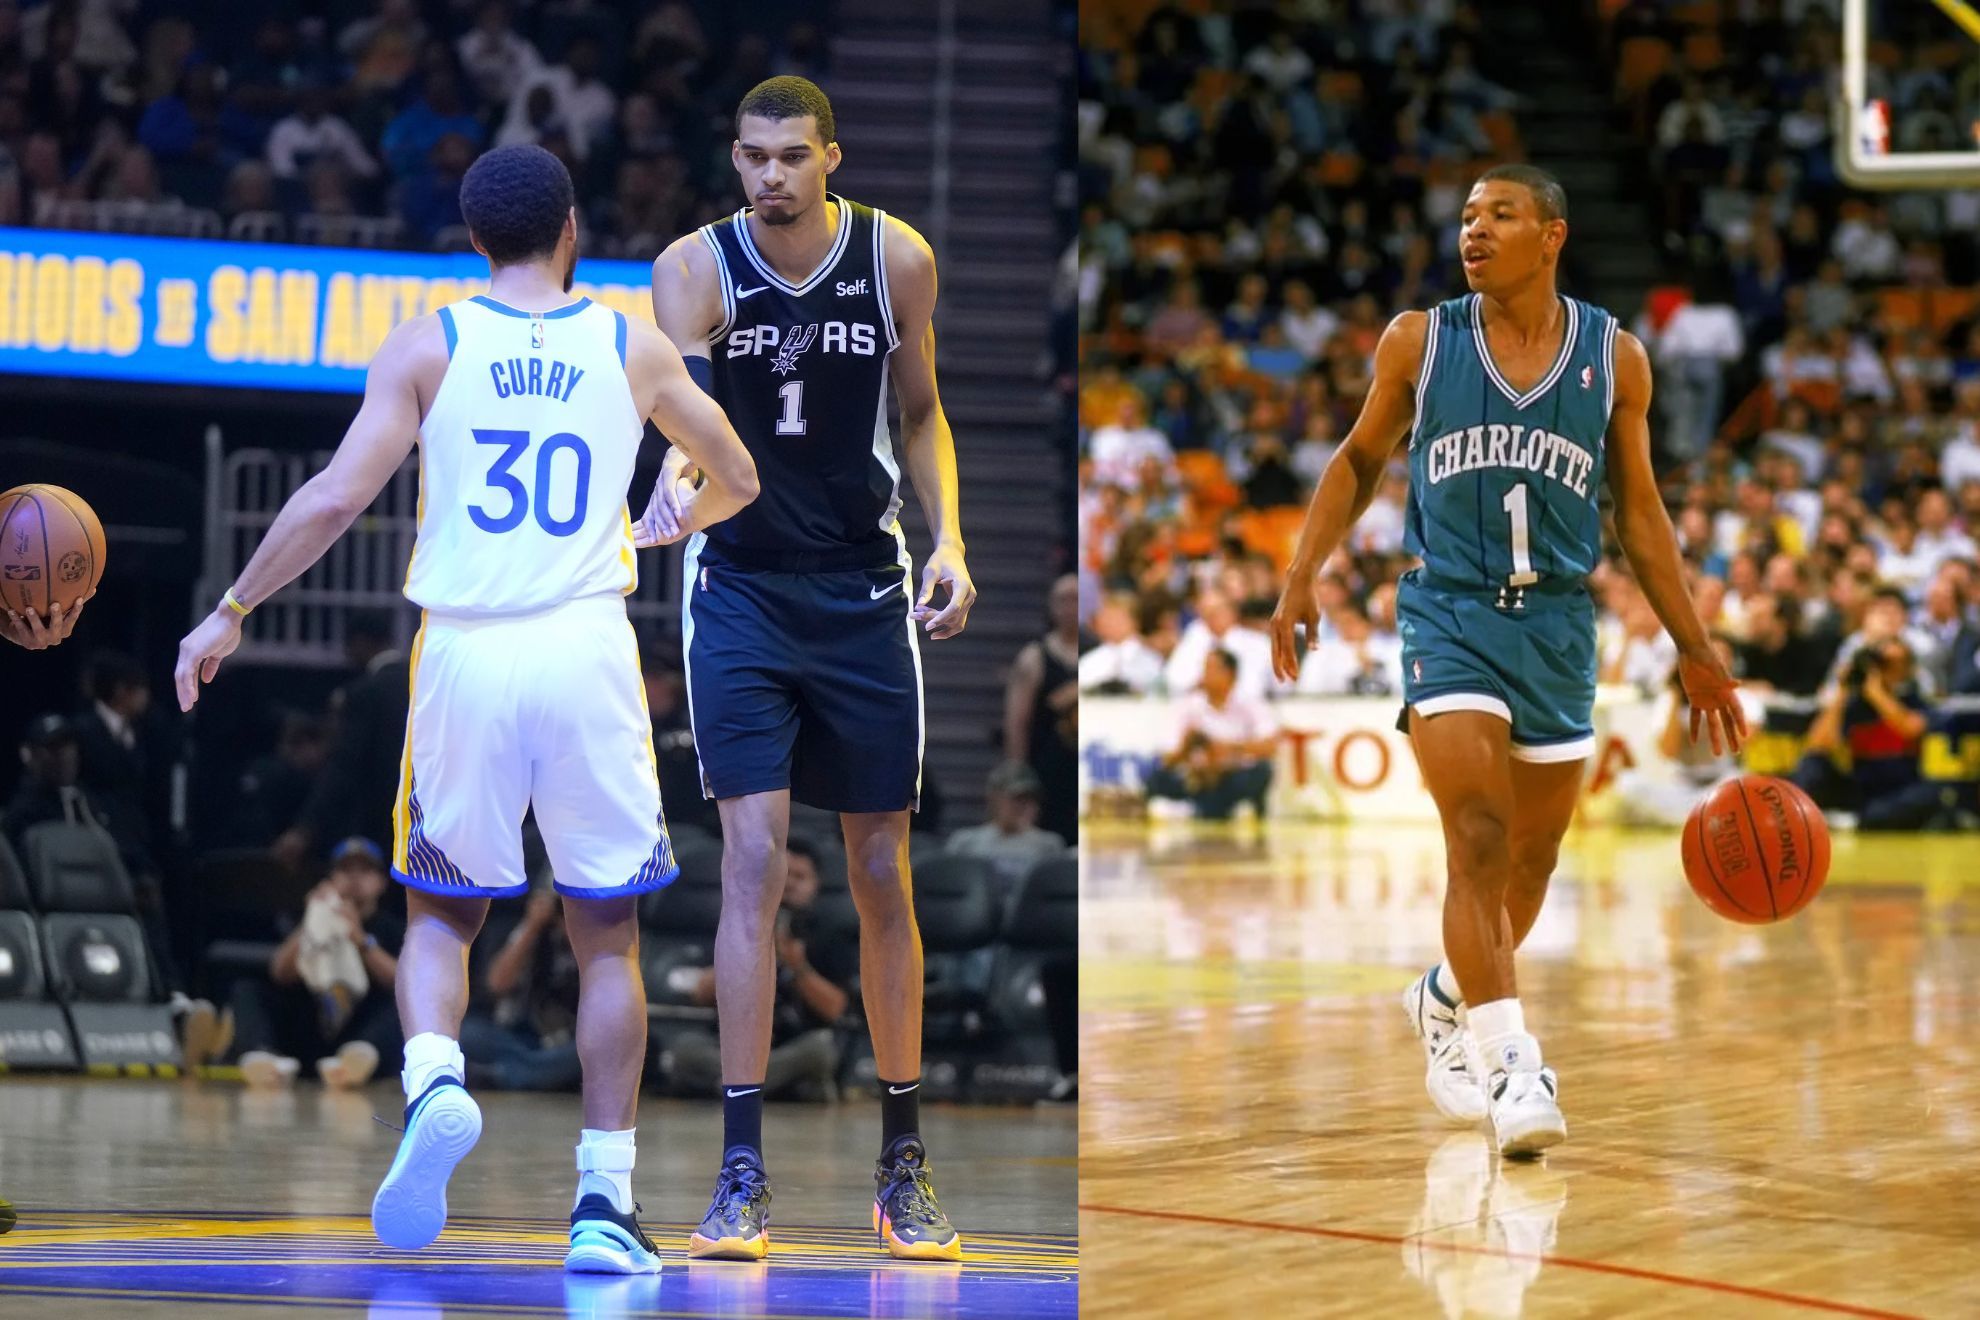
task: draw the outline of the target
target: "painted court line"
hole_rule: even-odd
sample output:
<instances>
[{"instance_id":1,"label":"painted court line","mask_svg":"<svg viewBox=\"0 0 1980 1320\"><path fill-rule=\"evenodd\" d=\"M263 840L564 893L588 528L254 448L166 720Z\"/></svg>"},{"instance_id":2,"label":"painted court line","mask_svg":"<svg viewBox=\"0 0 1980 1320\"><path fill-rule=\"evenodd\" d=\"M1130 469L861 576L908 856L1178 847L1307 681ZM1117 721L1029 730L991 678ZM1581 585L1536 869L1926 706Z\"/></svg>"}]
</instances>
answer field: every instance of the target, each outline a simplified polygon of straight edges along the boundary
<instances>
[{"instance_id":1,"label":"painted court line","mask_svg":"<svg viewBox=\"0 0 1980 1320\"><path fill-rule=\"evenodd\" d=\"M1240 1220L1182 1212L1162 1211L1081 1203L1079 1211L1221 1227L1272 1231L1313 1237L1398 1247L1413 1243L1425 1249L1539 1262L1548 1265L1757 1299L1826 1312L1882 1320L1918 1320L1910 1315L1742 1285L1575 1258L1504 1250L1487 1247L1426 1241L1411 1237L1255 1220Z\"/></svg>"}]
</instances>

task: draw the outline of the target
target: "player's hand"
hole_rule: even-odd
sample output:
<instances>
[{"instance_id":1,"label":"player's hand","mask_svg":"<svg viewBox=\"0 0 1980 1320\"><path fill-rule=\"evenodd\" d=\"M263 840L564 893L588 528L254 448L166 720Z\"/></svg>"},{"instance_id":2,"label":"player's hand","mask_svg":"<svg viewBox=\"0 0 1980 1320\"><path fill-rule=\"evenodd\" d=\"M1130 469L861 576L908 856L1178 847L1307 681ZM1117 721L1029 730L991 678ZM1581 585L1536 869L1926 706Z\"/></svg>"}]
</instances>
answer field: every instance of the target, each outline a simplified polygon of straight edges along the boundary
<instances>
[{"instance_id":1,"label":"player's hand","mask_svg":"<svg viewBox=\"0 0 1980 1320\"><path fill-rule=\"evenodd\" d=\"M694 480L699 472L679 447L670 447L635 537L635 548L647 548L674 543L684 537L696 488Z\"/></svg>"},{"instance_id":2,"label":"player's hand","mask_svg":"<svg viewBox=\"0 0 1980 1320\"><path fill-rule=\"evenodd\" d=\"M963 552L959 547L938 543L924 566L921 591L910 617L921 622L933 640L942 640L959 634L966 626L968 614L976 598L976 592L966 566ZM947 604L939 609L933 604L935 590L945 584L949 592Z\"/></svg>"},{"instance_id":3,"label":"player's hand","mask_svg":"<svg viewBox=\"0 0 1980 1320\"><path fill-rule=\"evenodd\" d=\"M241 617L223 605L215 610L181 641L174 676L175 686L181 712L189 712L197 702L199 685L212 681L222 660L236 650L242 640Z\"/></svg>"},{"instance_id":4,"label":"player's hand","mask_svg":"<svg viewBox=\"0 0 1980 1320\"><path fill-rule=\"evenodd\" d=\"M1281 681L1292 682L1298 678L1301 658L1297 628L1303 624L1308 642L1317 635L1319 614L1316 578L1291 572L1269 625L1274 675Z\"/></svg>"},{"instance_id":5,"label":"player's hand","mask_svg":"<svg viewBox=\"0 0 1980 1320\"><path fill-rule=\"evenodd\" d=\"M1702 721L1709 735L1710 745L1715 756L1737 753L1748 737L1746 717L1737 693L1738 685L1715 652L1709 650L1700 655L1678 655L1678 674L1690 707L1689 734L1694 742L1698 737Z\"/></svg>"},{"instance_id":6,"label":"player's hand","mask_svg":"<svg viewBox=\"0 0 1980 1320\"><path fill-rule=\"evenodd\" d=\"M94 590L66 610L59 601L51 605L48 621L45 625L35 611L16 612L10 609L0 630L8 640L29 650L41 650L58 644L70 636L84 604L96 594Z\"/></svg>"}]
</instances>

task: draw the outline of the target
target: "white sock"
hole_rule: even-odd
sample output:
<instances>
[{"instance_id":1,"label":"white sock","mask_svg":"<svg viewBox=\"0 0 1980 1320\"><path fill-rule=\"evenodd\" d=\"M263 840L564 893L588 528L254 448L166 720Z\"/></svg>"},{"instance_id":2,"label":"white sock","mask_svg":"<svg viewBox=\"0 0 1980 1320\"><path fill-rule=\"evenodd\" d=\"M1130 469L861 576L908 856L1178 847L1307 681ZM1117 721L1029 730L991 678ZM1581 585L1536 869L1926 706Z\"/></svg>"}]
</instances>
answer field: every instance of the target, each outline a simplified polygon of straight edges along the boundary
<instances>
[{"instance_id":1,"label":"white sock","mask_svg":"<svg viewBox=\"0 0 1980 1320\"><path fill-rule=\"evenodd\" d=\"M606 1195L616 1210L623 1215L633 1211L630 1176L635 1160L635 1129L616 1131L582 1129L580 1145L576 1148L577 1168L580 1174L574 1206L588 1194L599 1193Z\"/></svg>"},{"instance_id":2,"label":"white sock","mask_svg":"<svg viewBox=\"0 0 1980 1320\"><path fill-rule=\"evenodd\" d=\"M1447 963L1439 963L1431 972L1432 984L1438 994L1456 1008L1462 1008L1464 1003L1462 993Z\"/></svg>"},{"instance_id":3,"label":"white sock","mask_svg":"<svg viewBox=\"0 0 1980 1320\"><path fill-rule=\"evenodd\" d=\"M1488 1071L1534 1071L1542 1065L1538 1042L1526 1031L1521 1004L1517 998L1506 998L1468 1008L1468 1019L1482 1059Z\"/></svg>"},{"instance_id":4,"label":"white sock","mask_svg":"<svg viewBox=\"0 0 1980 1320\"><path fill-rule=\"evenodd\" d=\"M414 1036L405 1043L402 1080L408 1100L416 1099L441 1073L451 1073L456 1081L465 1081L464 1057L456 1040L436 1032L426 1032Z\"/></svg>"}]
</instances>

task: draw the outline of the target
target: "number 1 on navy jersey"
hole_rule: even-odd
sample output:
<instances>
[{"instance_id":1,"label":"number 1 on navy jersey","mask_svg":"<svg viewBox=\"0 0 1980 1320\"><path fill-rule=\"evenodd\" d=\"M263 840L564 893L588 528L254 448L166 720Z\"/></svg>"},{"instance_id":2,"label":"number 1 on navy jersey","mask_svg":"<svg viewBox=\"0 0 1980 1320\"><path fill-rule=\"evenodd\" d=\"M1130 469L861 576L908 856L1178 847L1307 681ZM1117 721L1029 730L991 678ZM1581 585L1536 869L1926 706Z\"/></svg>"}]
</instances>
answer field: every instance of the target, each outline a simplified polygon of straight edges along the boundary
<instances>
[{"instance_id":1,"label":"number 1 on navy jersey","mask_svg":"<svg viewBox=\"0 0 1980 1320\"><path fill-rule=\"evenodd\" d=\"M806 423L802 415L803 381L792 381L779 387L778 393L782 403L782 411L776 423L776 432L780 435L803 435L806 431Z\"/></svg>"}]
</instances>

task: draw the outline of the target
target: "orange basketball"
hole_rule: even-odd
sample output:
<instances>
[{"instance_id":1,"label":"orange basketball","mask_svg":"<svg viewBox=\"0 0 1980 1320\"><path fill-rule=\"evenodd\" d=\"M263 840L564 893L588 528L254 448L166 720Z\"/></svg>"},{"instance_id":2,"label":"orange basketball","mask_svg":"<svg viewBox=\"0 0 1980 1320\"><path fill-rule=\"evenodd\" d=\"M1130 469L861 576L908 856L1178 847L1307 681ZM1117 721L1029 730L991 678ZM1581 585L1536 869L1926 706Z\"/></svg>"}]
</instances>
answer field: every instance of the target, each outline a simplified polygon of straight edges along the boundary
<instances>
[{"instance_id":1,"label":"orange basketball","mask_svg":"<svg viewBox=\"0 0 1980 1320\"><path fill-rule=\"evenodd\" d=\"M1783 920L1797 913L1815 897L1826 879L1830 858L1830 841L1826 822L1820 811L1802 790L1785 780L1746 774L1719 784L1689 815L1680 846L1684 871L1692 889L1714 912L1737 922L1760 924Z\"/></svg>"},{"instance_id":2,"label":"orange basketball","mask_svg":"<svg viewBox=\"0 0 1980 1320\"><path fill-rule=\"evenodd\" d=\"M0 493L0 596L9 610L34 612L45 620L57 601L67 611L96 587L104 570L106 544L101 524L90 506L70 490L47 484L28 484Z\"/></svg>"}]
</instances>

